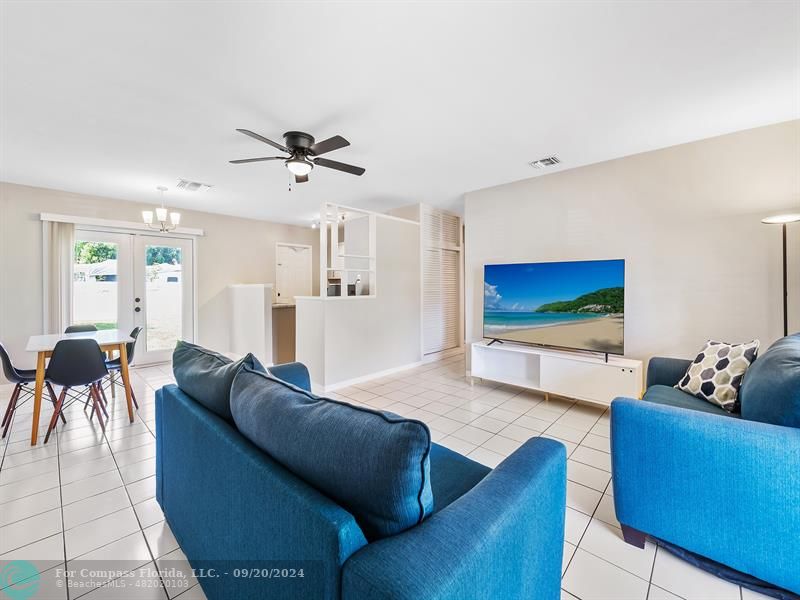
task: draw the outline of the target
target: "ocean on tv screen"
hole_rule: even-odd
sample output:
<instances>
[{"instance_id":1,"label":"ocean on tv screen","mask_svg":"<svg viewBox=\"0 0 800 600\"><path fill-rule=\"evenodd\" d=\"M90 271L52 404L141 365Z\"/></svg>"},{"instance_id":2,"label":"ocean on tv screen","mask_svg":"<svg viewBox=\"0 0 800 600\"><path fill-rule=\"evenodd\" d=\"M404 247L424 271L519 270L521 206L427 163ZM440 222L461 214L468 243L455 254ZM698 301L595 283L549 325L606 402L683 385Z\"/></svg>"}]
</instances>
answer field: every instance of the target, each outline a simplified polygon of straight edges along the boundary
<instances>
[{"instance_id":1,"label":"ocean on tv screen","mask_svg":"<svg viewBox=\"0 0 800 600\"><path fill-rule=\"evenodd\" d=\"M484 337L533 344L617 354L624 354L624 260L614 260L486 265L484 269Z\"/></svg>"}]
</instances>

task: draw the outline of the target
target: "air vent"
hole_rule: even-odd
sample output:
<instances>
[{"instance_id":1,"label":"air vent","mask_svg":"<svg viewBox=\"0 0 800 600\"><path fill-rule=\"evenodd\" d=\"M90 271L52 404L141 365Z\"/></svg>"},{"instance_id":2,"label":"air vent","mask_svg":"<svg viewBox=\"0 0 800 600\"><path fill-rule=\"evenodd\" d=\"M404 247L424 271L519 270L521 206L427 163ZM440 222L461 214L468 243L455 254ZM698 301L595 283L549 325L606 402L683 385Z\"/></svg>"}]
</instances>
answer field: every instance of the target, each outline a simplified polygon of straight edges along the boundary
<instances>
[{"instance_id":1,"label":"air vent","mask_svg":"<svg viewBox=\"0 0 800 600\"><path fill-rule=\"evenodd\" d=\"M529 163L532 167L537 169L541 169L557 165L561 162L556 156L550 156L536 160Z\"/></svg>"},{"instance_id":2,"label":"air vent","mask_svg":"<svg viewBox=\"0 0 800 600\"><path fill-rule=\"evenodd\" d=\"M209 184L183 179L179 179L176 188L182 190L184 190L189 192L206 191L210 190L213 186Z\"/></svg>"}]
</instances>

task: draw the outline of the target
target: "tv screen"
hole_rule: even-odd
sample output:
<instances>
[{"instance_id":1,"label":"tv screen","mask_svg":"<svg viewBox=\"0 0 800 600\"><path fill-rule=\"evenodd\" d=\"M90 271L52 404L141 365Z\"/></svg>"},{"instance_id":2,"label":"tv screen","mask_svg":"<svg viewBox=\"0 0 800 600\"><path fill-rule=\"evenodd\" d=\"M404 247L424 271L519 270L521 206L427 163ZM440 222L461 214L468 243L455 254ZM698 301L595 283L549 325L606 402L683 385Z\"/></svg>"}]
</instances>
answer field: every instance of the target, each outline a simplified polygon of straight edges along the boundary
<instances>
[{"instance_id":1,"label":"tv screen","mask_svg":"<svg viewBox=\"0 0 800 600\"><path fill-rule=\"evenodd\" d=\"M625 260L609 260L484 265L484 307L483 334L485 338L613 354L624 354L624 286Z\"/></svg>"}]
</instances>

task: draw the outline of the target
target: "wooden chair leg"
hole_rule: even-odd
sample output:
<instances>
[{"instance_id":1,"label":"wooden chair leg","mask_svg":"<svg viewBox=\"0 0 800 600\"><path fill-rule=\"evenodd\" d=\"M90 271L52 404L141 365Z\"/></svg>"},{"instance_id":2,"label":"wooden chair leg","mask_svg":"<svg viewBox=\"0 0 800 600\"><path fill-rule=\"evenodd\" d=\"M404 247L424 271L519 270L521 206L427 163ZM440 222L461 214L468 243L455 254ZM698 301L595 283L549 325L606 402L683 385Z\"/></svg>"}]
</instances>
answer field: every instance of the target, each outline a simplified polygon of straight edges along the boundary
<instances>
[{"instance_id":1,"label":"wooden chair leg","mask_svg":"<svg viewBox=\"0 0 800 600\"><path fill-rule=\"evenodd\" d=\"M98 417L98 421L101 427L101 429L105 434L105 426L101 412L101 407L100 409L101 401L100 396L95 387L96 386L91 386L90 389L95 407L95 411Z\"/></svg>"},{"instance_id":2,"label":"wooden chair leg","mask_svg":"<svg viewBox=\"0 0 800 600\"><path fill-rule=\"evenodd\" d=\"M12 408L14 405L22 387L20 383L17 383L13 391L8 403L7 408L4 415L1 426L5 426L10 417L12 412Z\"/></svg>"},{"instance_id":3,"label":"wooden chair leg","mask_svg":"<svg viewBox=\"0 0 800 600\"><path fill-rule=\"evenodd\" d=\"M68 388L64 387L59 397L55 407L54 412L49 425L44 441L45 445L48 441L51 433L55 427L58 420L58 416L61 410Z\"/></svg>"},{"instance_id":4,"label":"wooden chair leg","mask_svg":"<svg viewBox=\"0 0 800 600\"><path fill-rule=\"evenodd\" d=\"M115 372L111 371L109 375L111 386L111 391L112 399L115 399L116 396L115 393L116 384L115 379Z\"/></svg>"},{"instance_id":5,"label":"wooden chair leg","mask_svg":"<svg viewBox=\"0 0 800 600\"><path fill-rule=\"evenodd\" d=\"M4 428L2 434L2 438L5 438L9 429L11 422L13 419L13 413L16 407L16 403L21 392L21 384L18 383L15 387L13 391L6 410L2 424Z\"/></svg>"},{"instance_id":6,"label":"wooden chair leg","mask_svg":"<svg viewBox=\"0 0 800 600\"><path fill-rule=\"evenodd\" d=\"M139 407L136 397L136 396L134 392L133 387L131 387L131 395L134 406L138 411Z\"/></svg>"},{"instance_id":7,"label":"wooden chair leg","mask_svg":"<svg viewBox=\"0 0 800 600\"><path fill-rule=\"evenodd\" d=\"M98 382L94 384L92 384L95 388L99 395L99 397L101 401L104 405L108 405L107 399L104 393L103 387L102 386L102 382Z\"/></svg>"},{"instance_id":8,"label":"wooden chair leg","mask_svg":"<svg viewBox=\"0 0 800 600\"><path fill-rule=\"evenodd\" d=\"M101 402L100 403L101 408L107 420L108 417L108 413L106 408L107 404L107 400L104 391L102 387L102 382L94 384L95 390Z\"/></svg>"},{"instance_id":9,"label":"wooden chair leg","mask_svg":"<svg viewBox=\"0 0 800 600\"><path fill-rule=\"evenodd\" d=\"M57 402L57 397L53 389L51 384L48 382L44 382L47 389L54 407ZM67 421L62 411L59 413L62 423L66 424Z\"/></svg>"}]
</instances>

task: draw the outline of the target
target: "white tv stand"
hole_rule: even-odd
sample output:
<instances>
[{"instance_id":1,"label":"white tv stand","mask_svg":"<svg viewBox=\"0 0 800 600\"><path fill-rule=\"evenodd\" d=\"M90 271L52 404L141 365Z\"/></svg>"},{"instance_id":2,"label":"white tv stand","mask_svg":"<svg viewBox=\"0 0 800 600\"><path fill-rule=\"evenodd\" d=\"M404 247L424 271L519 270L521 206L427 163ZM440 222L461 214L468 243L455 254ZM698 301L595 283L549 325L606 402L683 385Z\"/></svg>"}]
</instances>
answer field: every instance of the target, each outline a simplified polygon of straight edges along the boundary
<instances>
[{"instance_id":1,"label":"white tv stand","mask_svg":"<svg viewBox=\"0 0 800 600\"><path fill-rule=\"evenodd\" d=\"M555 350L506 342L489 345L489 339L471 344L471 376L608 406L618 396L637 398L641 397L643 380L643 362L611 355L607 361L605 356Z\"/></svg>"}]
</instances>

